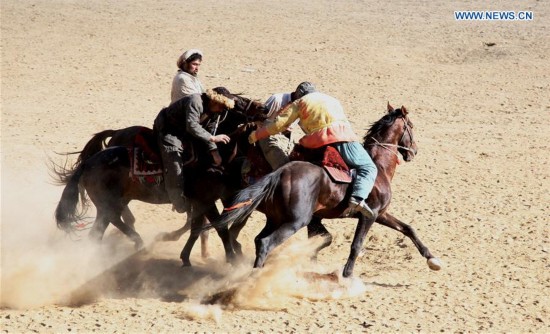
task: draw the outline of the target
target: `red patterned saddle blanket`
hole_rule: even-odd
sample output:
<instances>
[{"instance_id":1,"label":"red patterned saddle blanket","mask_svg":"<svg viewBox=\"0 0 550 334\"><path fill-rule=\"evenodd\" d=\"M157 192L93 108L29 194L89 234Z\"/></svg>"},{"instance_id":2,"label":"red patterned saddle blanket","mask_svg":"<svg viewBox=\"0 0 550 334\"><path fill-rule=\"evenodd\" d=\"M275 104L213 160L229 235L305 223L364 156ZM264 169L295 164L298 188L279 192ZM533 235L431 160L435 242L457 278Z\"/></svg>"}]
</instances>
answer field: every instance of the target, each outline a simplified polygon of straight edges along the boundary
<instances>
[{"instance_id":1,"label":"red patterned saddle blanket","mask_svg":"<svg viewBox=\"0 0 550 334\"><path fill-rule=\"evenodd\" d=\"M158 184L163 181L162 166L162 161L158 149L154 135L152 130L144 127L136 135L132 146L129 150L131 171L130 171L132 179L144 183Z\"/></svg>"},{"instance_id":2,"label":"red patterned saddle blanket","mask_svg":"<svg viewBox=\"0 0 550 334\"><path fill-rule=\"evenodd\" d=\"M295 146L289 157L291 161L307 161L323 167L331 178L333 182L340 183L351 183L353 180L353 176L352 172L344 161L339 152L333 146L326 146L316 149L309 149L299 145L295 145Z\"/></svg>"}]
</instances>

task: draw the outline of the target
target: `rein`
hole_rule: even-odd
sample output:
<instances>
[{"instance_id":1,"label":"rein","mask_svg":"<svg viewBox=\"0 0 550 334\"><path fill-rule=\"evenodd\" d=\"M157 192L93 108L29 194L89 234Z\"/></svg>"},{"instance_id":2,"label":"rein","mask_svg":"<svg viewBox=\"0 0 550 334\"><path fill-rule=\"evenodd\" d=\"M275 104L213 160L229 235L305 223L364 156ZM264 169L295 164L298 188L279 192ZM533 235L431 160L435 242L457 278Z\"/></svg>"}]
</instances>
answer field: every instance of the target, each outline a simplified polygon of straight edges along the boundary
<instances>
[{"instance_id":1,"label":"rein","mask_svg":"<svg viewBox=\"0 0 550 334\"><path fill-rule=\"evenodd\" d=\"M253 101L253 100L250 100L246 107L244 113L245 111L245 115L249 110L252 105Z\"/></svg>"},{"instance_id":2,"label":"rein","mask_svg":"<svg viewBox=\"0 0 550 334\"><path fill-rule=\"evenodd\" d=\"M252 119L252 117L248 116L248 112L250 109L254 101L251 98L244 109L244 111L234 110L232 111L246 118L247 122L248 121ZM245 102L244 98L240 97L242 102Z\"/></svg>"},{"instance_id":3,"label":"rein","mask_svg":"<svg viewBox=\"0 0 550 334\"><path fill-rule=\"evenodd\" d=\"M412 151L412 149L408 147L406 147L399 145L387 143L382 143L377 140L378 139L373 138L371 139L375 141L376 142L368 145L375 146L379 146L389 150L393 153L397 155L398 154L389 148L390 147L394 147L402 149L408 151Z\"/></svg>"},{"instance_id":4,"label":"rein","mask_svg":"<svg viewBox=\"0 0 550 334\"><path fill-rule=\"evenodd\" d=\"M390 147L394 147L403 149L409 151L411 151L411 149L400 145L385 143L381 143L377 140L375 138L371 138L376 142L368 145L375 146L379 146L389 151L397 157L398 165L399 163L399 156L398 152L391 149Z\"/></svg>"},{"instance_id":5,"label":"rein","mask_svg":"<svg viewBox=\"0 0 550 334\"><path fill-rule=\"evenodd\" d=\"M225 111L223 117L222 116L218 114L216 118L214 128L212 132L212 135L216 135L219 124L225 121L228 115L229 111L229 110L225 109ZM250 99L246 106L244 110L244 112L237 110L233 109L232 112L233 112L244 117L244 118L248 120L250 118L247 114L253 103L253 99ZM240 102L245 102L245 101L242 97L238 97L240 98ZM214 120L208 120L207 125L211 123Z\"/></svg>"},{"instance_id":6,"label":"rein","mask_svg":"<svg viewBox=\"0 0 550 334\"><path fill-rule=\"evenodd\" d=\"M253 105L254 100L250 99L247 103L247 99L237 95L235 95L236 99L235 101L241 106L246 103L246 106L243 111L234 108L230 110L225 109L223 116L218 114L216 120L209 119L206 125L207 126L213 122L215 122L214 127L211 133L212 135L216 135L219 125L220 124L225 121L228 116L229 112L231 112L241 116L248 122L253 121L254 117L249 116L248 113ZM236 129L233 133L229 134L230 138L240 130Z\"/></svg>"},{"instance_id":7,"label":"rein","mask_svg":"<svg viewBox=\"0 0 550 334\"><path fill-rule=\"evenodd\" d=\"M212 135L216 135L217 130L220 123L222 122L227 118L228 112L229 111L225 110L225 113L222 119L220 121L221 116L219 114L217 118L216 117L216 122L213 130Z\"/></svg>"}]
</instances>

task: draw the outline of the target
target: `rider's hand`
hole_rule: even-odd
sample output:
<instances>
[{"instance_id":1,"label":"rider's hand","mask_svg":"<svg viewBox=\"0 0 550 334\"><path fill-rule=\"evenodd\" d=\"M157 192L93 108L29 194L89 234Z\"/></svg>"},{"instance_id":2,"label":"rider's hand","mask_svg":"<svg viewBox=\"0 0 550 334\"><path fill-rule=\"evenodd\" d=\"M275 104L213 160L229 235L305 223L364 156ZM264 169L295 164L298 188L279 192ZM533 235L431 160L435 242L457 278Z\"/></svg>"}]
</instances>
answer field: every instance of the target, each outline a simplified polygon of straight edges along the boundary
<instances>
[{"instance_id":1,"label":"rider's hand","mask_svg":"<svg viewBox=\"0 0 550 334\"><path fill-rule=\"evenodd\" d=\"M250 144L254 144L258 140L256 136L256 131L254 131L249 135L248 140Z\"/></svg>"},{"instance_id":2,"label":"rider's hand","mask_svg":"<svg viewBox=\"0 0 550 334\"><path fill-rule=\"evenodd\" d=\"M210 139L211 142L218 143L222 143L226 144L230 142L230 137L224 134L219 134L221 135L212 136Z\"/></svg>"},{"instance_id":3,"label":"rider's hand","mask_svg":"<svg viewBox=\"0 0 550 334\"><path fill-rule=\"evenodd\" d=\"M212 156L214 163L215 166L220 166L222 163L222 159L218 151L219 150L212 150L210 152Z\"/></svg>"}]
</instances>

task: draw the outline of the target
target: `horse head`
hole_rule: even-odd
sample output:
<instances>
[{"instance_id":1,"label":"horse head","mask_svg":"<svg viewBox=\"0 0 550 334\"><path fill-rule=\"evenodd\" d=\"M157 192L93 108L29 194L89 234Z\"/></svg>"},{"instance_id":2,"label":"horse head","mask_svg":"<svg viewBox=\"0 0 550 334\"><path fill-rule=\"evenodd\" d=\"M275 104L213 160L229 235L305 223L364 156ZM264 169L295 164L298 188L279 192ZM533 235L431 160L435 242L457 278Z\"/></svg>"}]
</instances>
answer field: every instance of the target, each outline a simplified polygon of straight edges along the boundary
<instances>
[{"instance_id":1,"label":"horse head","mask_svg":"<svg viewBox=\"0 0 550 334\"><path fill-rule=\"evenodd\" d=\"M235 94L231 93L224 87L217 87L213 90L231 99L235 102L235 107L229 111L235 113L243 117L243 122L263 121L267 118L267 114L268 110L263 103L257 100L253 100L245 97L240 94Z\"/></svg>"},{"instance_id":2,"label":"horse head","mask_svg":"<svg viewBox=\"0 0 550 334\"><path fill-rule=\"evenodd\" d=\"M395 113L399 119L401 119L403 123L402 133L398 142L397 143L397 147L399 152L402 156L404 161L410 162L417 154L417 147L416 143L414 139L414 134L413 130L414 126L410 120L408 116L408 111L403 105L401 108L395 109L388 103L388 113Z\"/></svg>"},{"instance_id":3,"label":"horse head","mask_svg":"<svg viewBox=\"0 0 550 334\"><path fill-rule=\"evenodd\" d=\"M243 112L247 119L247 122L251 122L260 121L262 122L267 119L267 115L268 111L264 104L257 100L253 100L240 96L236 95L237 99L236 98L235 109L240 108L239 111Z\"/></svg>"},{"instance_id":4,"label":"horse head","mask_svg":"<svg viewBox=\"0 0 550 334\"><path fill-rule=\"evenodd\" d=\"M388 102L387 112L380 120L374 123L368 131L364 138L364 146L371 155L375 154L372 150L376 147L384 148L388 152L392 152L396 157L400 152L404 160L408 162L412 160L417 153L417 146L414 140L413 125L408 116L408 110L403 106L395 110Z\"/></svg>"}]
</instances>

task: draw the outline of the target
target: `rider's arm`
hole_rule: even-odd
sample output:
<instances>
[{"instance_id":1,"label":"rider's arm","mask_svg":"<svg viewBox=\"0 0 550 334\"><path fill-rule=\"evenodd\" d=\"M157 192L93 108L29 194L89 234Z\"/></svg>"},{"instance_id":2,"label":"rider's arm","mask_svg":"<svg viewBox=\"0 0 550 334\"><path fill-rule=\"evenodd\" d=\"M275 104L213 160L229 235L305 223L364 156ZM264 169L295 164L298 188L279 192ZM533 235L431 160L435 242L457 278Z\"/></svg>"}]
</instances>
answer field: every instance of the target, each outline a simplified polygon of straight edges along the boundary
<instances>
[{"instance_id":1,"label":"rider's arm","mask_svg":"<svg viewBox=\"0 0 550 334\"><path fill-rule=\"evenodd\" d=\"M299 107L300 109L299 101L295 101L283 109L275 119L274 121L261 128L257 130L255 135L258 140L269 137L269 136L274 134L279 133L287 129L293 122L299 118Z\"/></svg>"},{"instance_id":2,"label":"rider's arm","mask_svg":"<svg viewBox=\"0 0 550 334\"><path fill-rule=\"evenodd\" d=\"M209 150L213 150L217 149L216 144L213 142L211 140L212 135L200 125L200 117L203 112L203 107L202 100L198 95L198 98L193 100L187 112L186 117L186 131L191 135L203 141L208 146Z\"/></svg>"}]
</instances>

